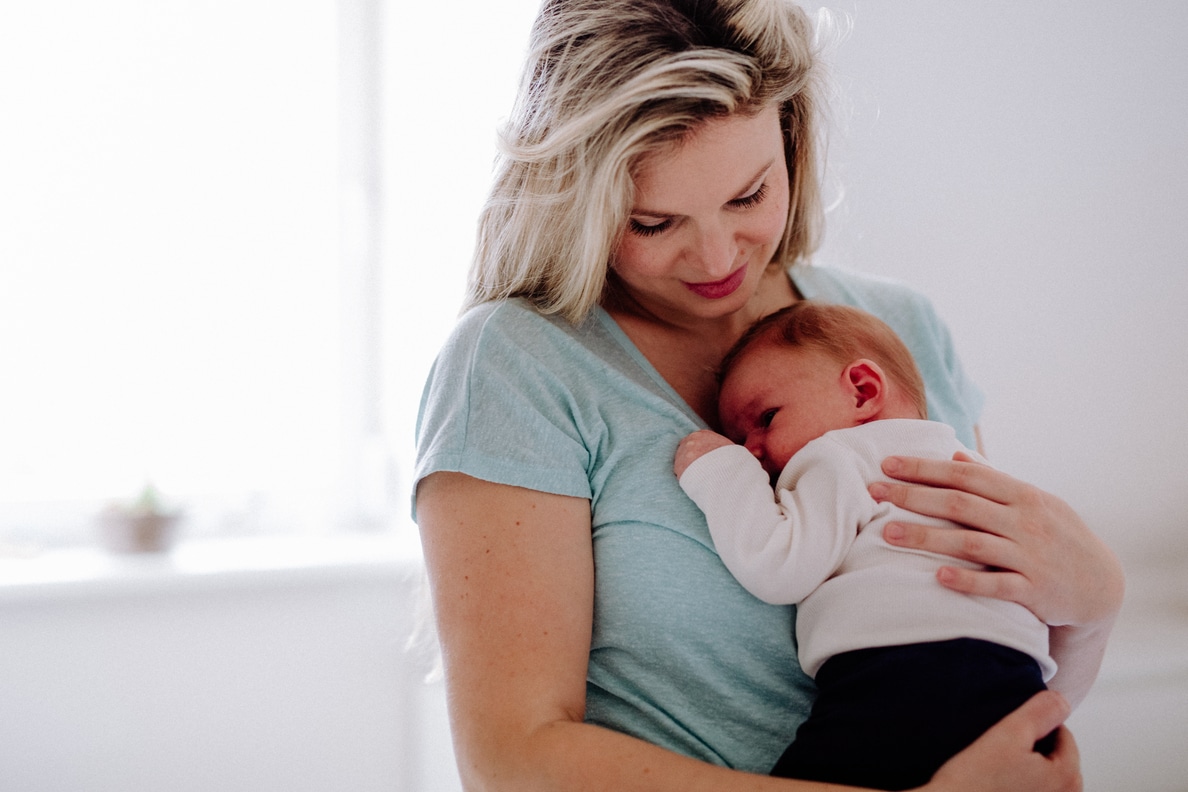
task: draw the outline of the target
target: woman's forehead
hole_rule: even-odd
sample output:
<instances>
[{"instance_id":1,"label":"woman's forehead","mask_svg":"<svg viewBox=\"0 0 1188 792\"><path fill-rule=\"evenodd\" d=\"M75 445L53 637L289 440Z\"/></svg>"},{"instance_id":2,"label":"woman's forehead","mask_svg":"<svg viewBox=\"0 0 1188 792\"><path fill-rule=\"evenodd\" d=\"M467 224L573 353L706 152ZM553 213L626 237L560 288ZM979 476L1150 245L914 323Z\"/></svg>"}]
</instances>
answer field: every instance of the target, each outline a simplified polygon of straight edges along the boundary
<instances>
[{"instance_id":1,"label":"woman's forehead","mask_svg":"<svg viewBox=\"0 0 1188 792\"><path fill-rule=\"evenodd\" d=\"M777 108L772 107L756 115L737 114L708 120L684 138L645 157L633 169L632 177L635 186L637 207L664 213L663 199L711 190L731 194L747 190L784 153Z\"/></svg>"}]
</instances>

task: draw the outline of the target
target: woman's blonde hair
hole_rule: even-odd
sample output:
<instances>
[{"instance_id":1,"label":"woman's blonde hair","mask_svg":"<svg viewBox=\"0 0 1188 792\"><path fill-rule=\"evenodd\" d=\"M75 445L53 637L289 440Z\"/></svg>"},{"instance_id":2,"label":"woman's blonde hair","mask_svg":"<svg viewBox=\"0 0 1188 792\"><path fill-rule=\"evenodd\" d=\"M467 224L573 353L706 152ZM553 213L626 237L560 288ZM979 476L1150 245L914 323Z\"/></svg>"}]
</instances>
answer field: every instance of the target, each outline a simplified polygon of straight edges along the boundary
<instances>
[{"instance_id":1,"label":"woman's blonde hair","mask_svg":"<svg viewBox=\"0 0 1188 792\"><path fill-rule=\"evenodd\" d=\"M822 216L818 177L816 129L816 62L810 21L799 8L784 0L545 0L534 24L522 84L509 121L502 131L494 184L480 217L476 249L468 281L465 309L486 301L517 296L531 300L541 311L580 321L602 296L612 252L627 222L633 199L632 173L644 158L679 143L707 120L735 113L754 114L773 104L779 105L789 171L791 202L784 236L772 263L782 267L804 257L816 247Z\"/></svg>"}]
</instances>

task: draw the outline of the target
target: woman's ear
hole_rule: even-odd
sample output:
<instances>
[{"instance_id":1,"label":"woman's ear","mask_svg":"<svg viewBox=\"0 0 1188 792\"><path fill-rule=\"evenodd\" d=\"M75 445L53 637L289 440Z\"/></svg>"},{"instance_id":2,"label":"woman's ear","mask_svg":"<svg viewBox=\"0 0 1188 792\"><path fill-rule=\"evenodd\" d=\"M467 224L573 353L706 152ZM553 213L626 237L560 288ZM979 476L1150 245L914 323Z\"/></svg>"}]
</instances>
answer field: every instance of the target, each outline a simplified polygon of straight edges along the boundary
<instances>
[{"instance_id":1,"label":"woman's ear","mask_svg":"<svg viewBox=\"0 0 1188 792\"><path fill-rule=\"evenodd\" d=\"M856 418L861 422L877 419L881 414L885 404L887 385L884 373L878 364L868 359L860 359L848 365L843 372L843 385L852 399L856 410Z\"/></svg>"}]
</instances>

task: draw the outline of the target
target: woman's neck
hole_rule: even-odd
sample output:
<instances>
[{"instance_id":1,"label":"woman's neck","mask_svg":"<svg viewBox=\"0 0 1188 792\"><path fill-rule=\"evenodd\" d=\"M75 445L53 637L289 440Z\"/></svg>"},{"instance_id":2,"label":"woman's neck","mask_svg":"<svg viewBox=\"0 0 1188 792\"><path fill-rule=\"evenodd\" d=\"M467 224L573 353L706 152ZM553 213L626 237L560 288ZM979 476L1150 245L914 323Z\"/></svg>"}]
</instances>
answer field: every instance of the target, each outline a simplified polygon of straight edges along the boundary
<instances>
[{"instance_id":1,"label":"woman's neck","mask_svg":"<svg viewBox=\"0 0 1188 792\"><path fill-rule=\"evenodd\" d=\"M601 305L666 381L709 426L718 428L717 403L717 366L730 348L756 320L800 299L785 271L773 268L764 277L751 300L739 311L722 317L706 318L679 316L660 316L641 305L628 294L611 284Z\"/></svg>"}]
</instances>

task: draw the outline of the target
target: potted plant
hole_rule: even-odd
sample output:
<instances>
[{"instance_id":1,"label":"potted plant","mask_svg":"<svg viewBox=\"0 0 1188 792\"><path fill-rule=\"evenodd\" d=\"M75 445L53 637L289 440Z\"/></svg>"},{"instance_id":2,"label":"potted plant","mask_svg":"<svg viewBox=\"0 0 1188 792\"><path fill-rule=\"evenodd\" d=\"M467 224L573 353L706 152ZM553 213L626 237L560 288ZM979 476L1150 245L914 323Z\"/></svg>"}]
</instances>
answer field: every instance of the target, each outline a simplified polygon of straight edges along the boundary
<instances>
[{"instance_id":1,"label":"potted plant","mask_svg":"<svg viewBox=\"0 0 1188 792\"><path fill-rule=\"evenodd\" d=\"M99 514L98 524L101 543L113 553L150 553L167 551L172 547L181 513L179 509L168 507L155 487L151 483L146 485L137 498L132 503L112 503Z\"/></svg>"}]
</instances>

